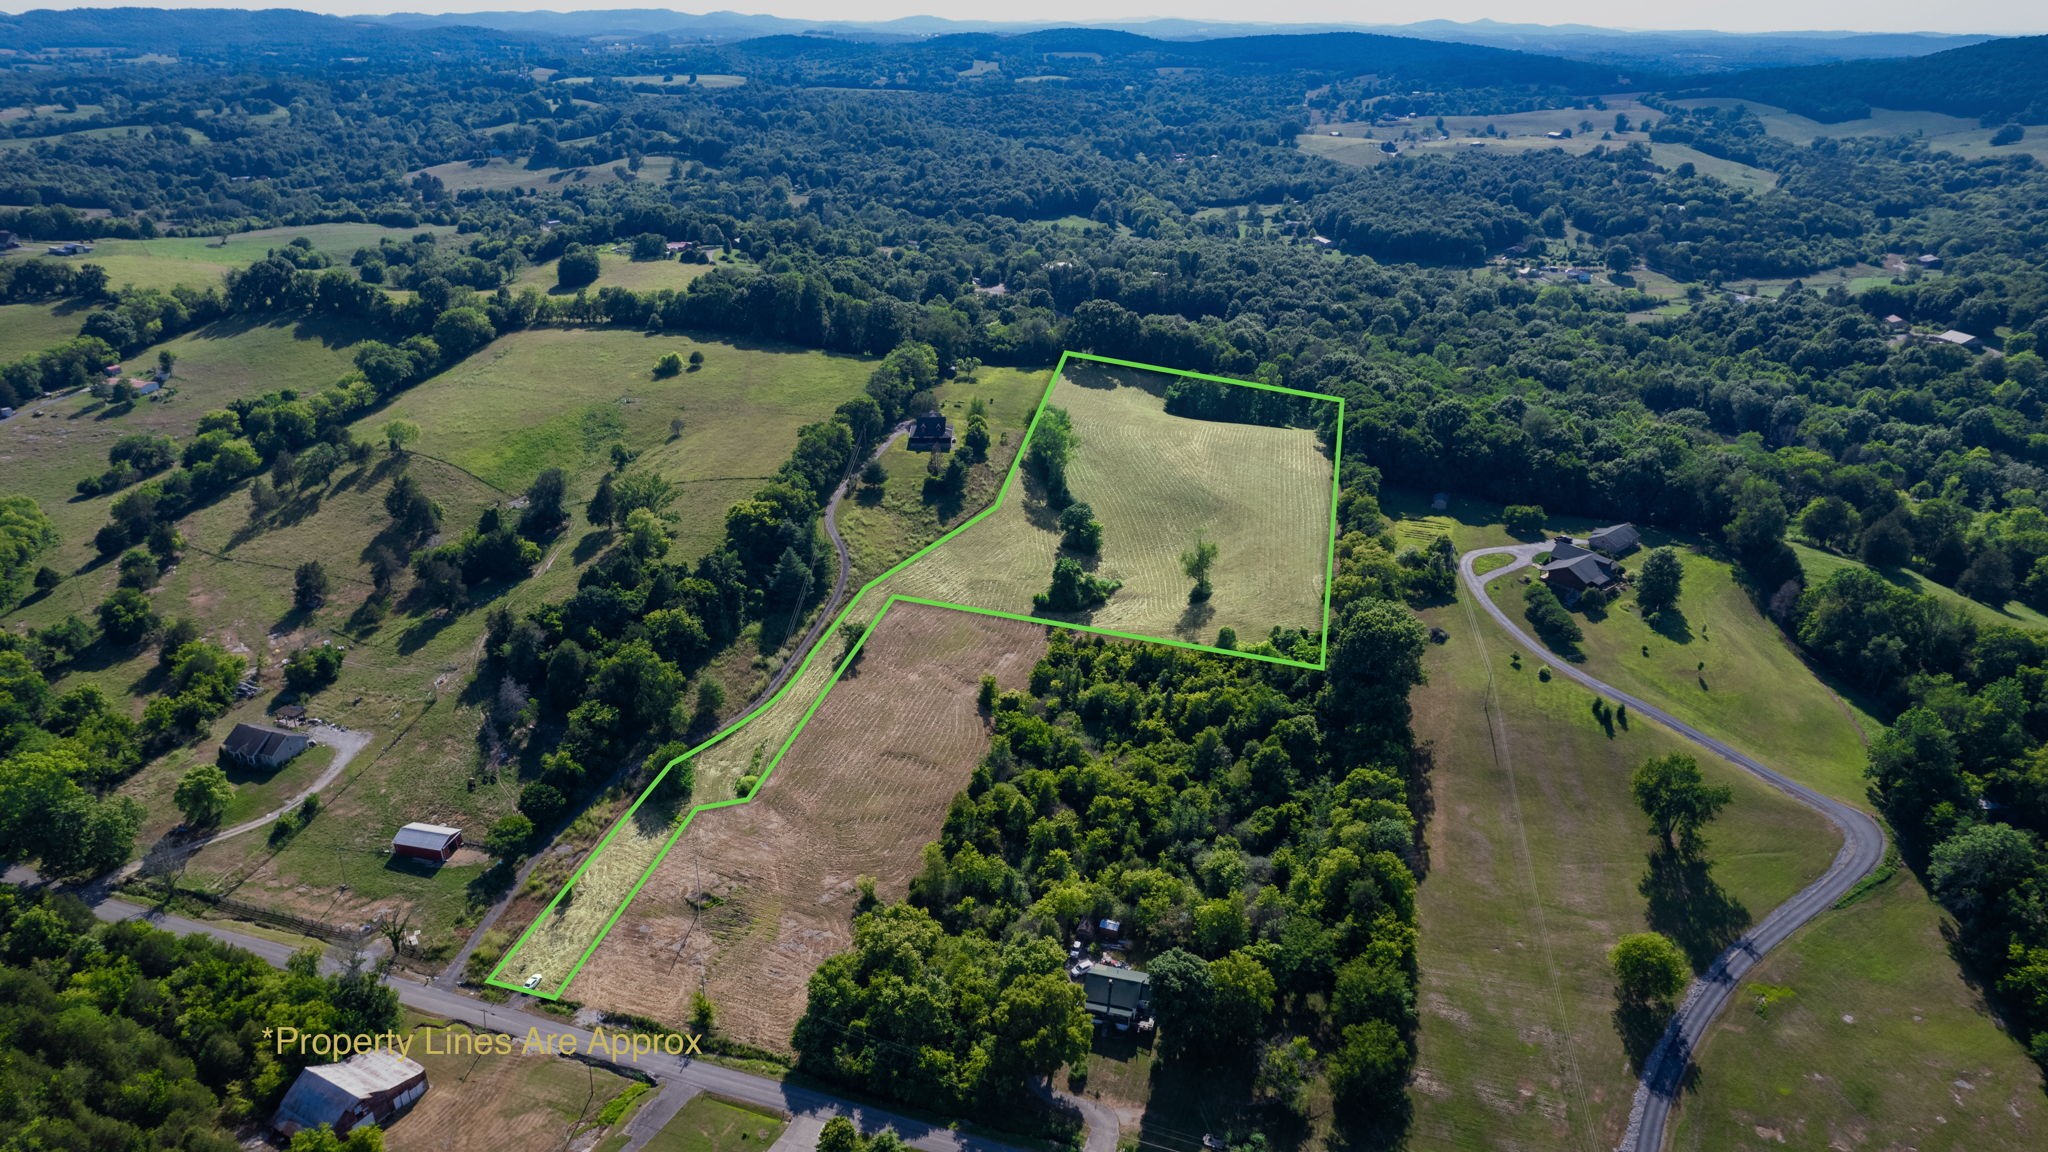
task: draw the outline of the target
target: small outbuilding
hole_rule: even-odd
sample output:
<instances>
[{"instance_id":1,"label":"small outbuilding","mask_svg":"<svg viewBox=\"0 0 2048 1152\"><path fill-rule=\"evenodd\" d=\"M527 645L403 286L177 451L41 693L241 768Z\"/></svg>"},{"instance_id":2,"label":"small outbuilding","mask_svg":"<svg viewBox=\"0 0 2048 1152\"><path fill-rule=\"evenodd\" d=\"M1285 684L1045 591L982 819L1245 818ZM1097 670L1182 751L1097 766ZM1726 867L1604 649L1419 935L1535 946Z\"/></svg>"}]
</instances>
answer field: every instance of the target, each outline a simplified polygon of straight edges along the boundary
<instances>
[{"instance_id":1,"label":"small outbuilding","mask_svg":"<svg viewBox=\"0 0 2048 1152\"><path fill-rule=\"evenodd\" d=\"M1980 349L1982 345L1981 340L1975 335L1952 329L1943 332L1934 338L1937 342L1943 343L1973 351Z\"/></svg>"},{"instance_id":2,"label":"small outbuilding","mask_svg":"<svg viewBox=\"0 0 2048 1152\"><path fill-rule=\"evenodd\" d=\"M391 851L395 855L445 864L463 844L462 831L458 828L417 822L404 825L393 837Z\"/></svg>"},{"instance_id":3,"label":"small outbuilding","mask_svg":"<svg viewBox=\"0 0 2048 1152\"><path fill-rule=\"evenodd\" d=\"M222 757L253 769L277 769L307 748L309 741L305 735L268 726L238 723L221 746Z\"/></svg>"},{"instance_id":4,"label":"small outbuilding","mask_svg":"<svg viewBox=\"0 0 2048 1152\"><path fill-rule=\"evenodd\" d=\"M908 440L908 448L914 452L947 452L953 449L953 436L949 424L940 413L933 411L915 418Z\"/></svg>"},{"instance_id":5,"label":"small outbuilding","mask_svg":"<svg viewBox=\"0 0 2048 1152\"><path fill-rule=\"evenodd\" d=\"M1630 523L1621 523L1595 530L1588 535L1587 544L1594 551L1617 557L1626 554L1640 545L1642 534Z\"/></svg>"},{"instance_id":6,"label":"small outbuilding","mask_svg":"<svg viewBox=\"0 0 2048 1152\"><path fill-rule=\"evenodd\" d=\"M1098 965L1083 974L1084 1007L1097 1021L1106 1021L1122 1029L1150 1015L1150 980L1148 974L1131 969Z\"/></svg>"},{"instance_id":7,"label":"small outbuilding","mask_svg":"<svg viewBox=\"0 0 2048 1152\"><path fill-rule=\"evenodd\" d=\"M1916 258L1915 263L1920 267L1926 269L1937 269L1942 267L1943 261L1942 257L1932 254L1923 254Z\"/></svg>"},{"instance_id":8,"label":"small outbuilding","mask_svg":"<svg viewBox=\"0 0 2048 1152\"><path fill-rule=\"evenodd\" d=\"M287 1092L272 1122L272 1127L287 1138L301 1130L327 1125L339 1136L362 1124L380 1124L422 1098L428 1086L424 1066L405 1057L382 1049L356 1054L343 1063L306 1067Z\"/></svg>"},{"instance_id":9,"label":"small outbuilding","mask_svg":"<svg viewBox=\"0 0 2048 1152\"><path fill-rule=\"evenodd\" d=\"M1897 314L1889 314L1883 318L1883 325L1886 331L1892 333L1902 333L1910 330L1910 323L1903 317Z\"/></svg>"}]
</instances>

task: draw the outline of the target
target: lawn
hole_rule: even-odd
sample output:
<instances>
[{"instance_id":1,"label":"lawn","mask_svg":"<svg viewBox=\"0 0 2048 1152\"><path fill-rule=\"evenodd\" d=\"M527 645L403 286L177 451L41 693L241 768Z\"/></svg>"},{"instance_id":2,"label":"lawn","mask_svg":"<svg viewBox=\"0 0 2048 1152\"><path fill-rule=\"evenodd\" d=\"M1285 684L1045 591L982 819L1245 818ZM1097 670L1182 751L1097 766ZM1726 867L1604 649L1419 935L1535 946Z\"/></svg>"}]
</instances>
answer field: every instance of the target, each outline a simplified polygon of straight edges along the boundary
<instances>
[{"instance_id":1,"label":"lawn","mask_svg":"<svg viewBox=\"0 0 2048 1152\"><path fill-rule=\"evenodd\" d=\"M691 1099L643 1148L647 1152L761 1152L774 1144L787 1124L783 1117L760 1110L753 1106L702 1093Z\"/></svg>"},{"instance_id":2,"label":"lawn","mask_svg":"<svg viewBox=\"0 0 2048 1152\"><path fill-rule=\"evenodd\" d=\"M589 1146L603 1130L598 1119L608 1103L642 1085L590 1062L536 1054L496 1055L453 1055L428 1051L429 1037L438 1049L450 1047L442 1034L470 1032L466 1025L446 1025L407 1013L413 1041L409 1056L426 1068L429 1090L414 1107L387 1127L384 1145L392 1152L492 1152L507 1148L533 1149Z\"/></svg>"},{"instance_id":3,"label":"lawn","mask_svg":"<svg viewBox=\"0 0 2048 1152\"><path fill-rule=\"evenodd\" d=\"M1926 596L1962 610L1984 625L1996 624L2034 629L2048 629L2048 616L2018 601L2009 602L2002 607L1995 607L1969 598L1916 572L1904 568L1879 571L1880 575L1894 586ZM1794 541L1792 546L1800 561L1809 587L1824 582L1836 572L1849 567L1869 567L1860 561Z\"/></svg>"},{"instance_id":4,"label":"lawn","mask_svg":"<svg viewBox=\"0 0 2048 1152\"><path fill-rule=\"evenodd\" d=\"M19 303L0 305L0 364L10 363L54 346L77 336L85 318L85 310L68 304Z\"/></svg>"},{"instance_id":5,"label":"lawn","mask_svg":"<svg viewBox=\"0 0 2048 1152\"><path fill-rule=\"evenodd\" d=\"M1417 732L1429 754L1434 812L1426 833L1426 874L1419 890L1421 1032L1411 1143L1416 1148L1532 1147L1591 1150L1613 1148L1626 1121L1634 1083L1624 1042L1611 1017L1615 1007L1604 951L1620 936L1652 925L1707 940L1726 934L1708 928L1757 920L1825 868L1839 839L1818 816L1731 766L1702 757L1702 772L1734 789L1736 797L1708 834L1718 892L1653 920L1641 890L1653 841L1628 789L1628 775L1643 759L1692 748L1655 725L1637 720L1609 734L1590 712L1594 696L1559 676L1541 679L1537 657L1516 651L1474 605L1428 609L1423 618L1450 635L1426 653L1427 684L1412 694Z\"/></svg>"},{"instance_id":6,"label":"lawn","mask_svg":"<svg viewBox=\"0 0 2048 1152\"><path fill-rule=\"evenodd\" d=\"M1748 973L1748 984L1698 1054L1700 1076L1676 1112L1670 1147L1680 1152L1863 1147L1972 1150L2036 1150L2048 1142L2048 1102L2044 1102L2040 1069L1989 1018L1982 998L1946 958L1945 916L1903 869L1872 894L1807 926ZM1759 996L1767 991L1774 1002L1759 1009Z\"/></svg>"},{"instance_id":7,"label":"lawn","mask_svg":"<svg viewBox=\"0 0 2048 1152\"><path fill-rule=\"evenodd\" d=\"M1829 690L1805 665L1781 632L1757 612L1729 564L1680 544L1676 547L1685 573L1678 608L1654 624L1642 618L1633 591L1625 592L1597 622L1578 614L1583 632L1584 670L1622 690L1645 698L1704 730L1722 733L1735 745L1797 779L1847 802L1864 806L1864 739L1879 730L1879 722ZM1517 620L1522 612L1523 573L1494 580L1488 591ZM1631 570L1642 567L1643 551L1624 559ZM1671 543L1653 531L1645 544Z\"/></svg>"}]
</instances>

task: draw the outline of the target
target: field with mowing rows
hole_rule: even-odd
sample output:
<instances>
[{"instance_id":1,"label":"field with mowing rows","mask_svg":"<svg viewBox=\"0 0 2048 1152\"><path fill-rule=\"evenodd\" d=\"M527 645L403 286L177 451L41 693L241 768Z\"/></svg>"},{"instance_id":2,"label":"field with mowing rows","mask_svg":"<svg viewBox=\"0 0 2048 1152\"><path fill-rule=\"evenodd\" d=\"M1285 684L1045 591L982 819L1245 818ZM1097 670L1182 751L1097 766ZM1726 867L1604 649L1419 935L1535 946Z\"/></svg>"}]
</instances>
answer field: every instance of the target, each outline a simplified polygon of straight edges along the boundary
<instances>
[{"instance_id":1,"label":"field with mowing rows","mask_svg":"<svg viewBox=\"0 0 2048 1152\"><path fill-rule=\"evenodd\" d=\"M599 948L574 987L581 1003L679 1023L688 1018L691 994L702 986L718 1007L721 1032L748 1044L783 1050L804 1004L806 983L819 962L850 945L857 876L873 876L882 899L900 899L919 864L921 847L936 837L948 806L987 748L987 731L974 703L980 676L992 673L1004 689L1021 689L1046 644L1042 626L899 602L868 640L857 668L834 688L753 804L700 813Z\"/></svg>"}]
</instances>

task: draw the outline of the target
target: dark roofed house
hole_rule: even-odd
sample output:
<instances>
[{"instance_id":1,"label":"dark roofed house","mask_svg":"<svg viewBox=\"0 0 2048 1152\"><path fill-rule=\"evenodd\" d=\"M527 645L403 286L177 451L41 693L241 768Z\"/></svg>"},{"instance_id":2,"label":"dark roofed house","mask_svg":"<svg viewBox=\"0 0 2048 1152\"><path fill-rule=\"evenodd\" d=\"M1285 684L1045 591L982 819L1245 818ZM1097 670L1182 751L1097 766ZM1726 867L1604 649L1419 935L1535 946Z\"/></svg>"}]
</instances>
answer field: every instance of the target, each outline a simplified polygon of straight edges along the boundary
<instances>
[{"instance_id":1,"label":"dark roofed house","mask_svg":"<svg viewBox=\"0 0 2048 1152\"><path fill-rule=\"evenodd\" d=\"M273 1129L288 1137L299 1131L326 1125L342 1136L361 1123L379 1124L417 1101L428 1088L425 1069L418 1063L390 1051L378 1049L354 1055L343 1063L306 1067L286 1094L272 1122Z\"/></svg>"},{"instance_id":2,"label":"dark roofed house","mask_svg":"<svg viewBox=\"0 0 2048 1152\"><path fill-rule=\"evenodd\" d=\"M1622 523L1598 529L1589 534L1587 543L1592 550L1614 556L1624 555L1638 546L1641 541L1641 534L1631 523Z\"/></svg>"},{"instance_id":3,"label":"dark roofed house","mask_svg":"<svg viewBox=\"0 0 2048 1152\"><path fill-rule=\"evenodd\" d=\"M306 710L302 705L293 704L278 708L274 716L279 722L294 723L305 721L307 715Z\"/></svg>"},{"instance_id":4,"label":"dark roofed house","mask_svg":"<svg viewBox=\"0 0 2048 1152\"><path fill-rule=\"evenodd\" d=\"M1540 568L1542 579L1568 603L1575 602L1579 594L1590 588L1604 590L1612 589L1619 581L1618 570L1612 561L1596 554L1583 553L1567 559L1554 559Z\"/></svg>"},{"instance_id":5,"label":"dark roofed house","mask_svg":"<svg viewBox=\"0 0 2048 1152\"><path fill-rule=\"evenodd\" d=\"M915 418L907 445L912 452L933 451L951 451L953 446L953 436L948 423L942 415L935 411Z\"/></svg>"},{"instance_id":6,"label":"dark roofed house","mask_svg":"<svg viewBox=\"0 0 2048 1152\"><path fill-rule=\"evenodd\" d=\"M459 828L416 822L404 826L392 838L392 852L396 855L444 863L462 846L462 833Z\"/></svg>"},{"instance_id":7,"label":"dark roofed house","mask_svg":"<svg viewBox=\"0 0 2048 1152\"><path fill-rule=\"evenodd\" d=\"M1083 974L1084 1006L1092 1016L1112 1023L1121 1029L1148 1015L1150 1007L1150 980L1147 974L1127 968L1098 965Z\"/></svg>"},{"instance_id":8,"label":"dark roofed house","mask_svg":"<svg viewBox=\"0 0 2048 1152\"><path fill-rule=\"evenodd\" d=\"M221 746L221 755L247 767L276 769L305 750L310 742L305 735L271 727L243 723L236 726Z\"/></svg>"},{"instance_id":9,"label":"dark roofed house","mask_svg":"<svg viewBox=\"0 0 2048 1152\"><path fill-rule=\"evenodd\" d=\"M1563 562L1591 555L1590 551L1574 540L1564 537L1558 537L1553 540L1550 552L1551 562Z\"/></svg>"}]
</instances>

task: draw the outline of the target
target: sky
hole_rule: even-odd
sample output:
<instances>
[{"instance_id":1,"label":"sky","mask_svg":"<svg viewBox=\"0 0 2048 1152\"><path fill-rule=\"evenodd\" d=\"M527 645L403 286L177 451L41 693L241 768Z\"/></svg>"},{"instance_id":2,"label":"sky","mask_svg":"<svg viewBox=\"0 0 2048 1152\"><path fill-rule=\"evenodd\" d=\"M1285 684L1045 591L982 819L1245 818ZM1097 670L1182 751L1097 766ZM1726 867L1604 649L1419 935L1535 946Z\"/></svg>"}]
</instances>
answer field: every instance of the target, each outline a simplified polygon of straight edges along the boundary
<instances>
[{"instance_id":1,"label":"sky","mask_svg":"<svg viewBox=\"0 0 2048 1152\"><path fill-rule=\"evenodd\" d=\"M1424 7L1388 0L1286 0L1248 8L1241 0L1042 0L1014 9L997 8L981 0L712 0L691 4L664 5L618 0L283 0L253 3L231 0L0 0L0 11L17 12L32 8L151 6L171 8L288 7L337 14L674 7L689 12L727 10L804 19L881 20L916 14L980 20L1009 18L1080 23L1165 17L1235 21L1401 24L1430 19L1492 19L1508 23L1583 24L1614 28L1712 29L1728 31L1844 30L2003 33L2048 33L2048 5L2038 0L1954 0L1934 6L1915 0L1726 0L1711 6L1647 5L1635 0L1447 0Z\"/></svg>"}]
</instances>

